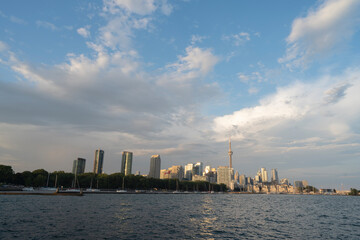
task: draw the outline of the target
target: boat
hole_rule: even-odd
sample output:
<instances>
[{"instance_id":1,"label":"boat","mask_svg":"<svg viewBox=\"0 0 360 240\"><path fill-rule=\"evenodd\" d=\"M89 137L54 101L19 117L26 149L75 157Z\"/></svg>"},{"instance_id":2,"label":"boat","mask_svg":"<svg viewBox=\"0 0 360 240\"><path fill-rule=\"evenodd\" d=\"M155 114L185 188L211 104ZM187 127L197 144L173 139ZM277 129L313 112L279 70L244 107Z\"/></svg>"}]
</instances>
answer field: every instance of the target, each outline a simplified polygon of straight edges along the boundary
<instances>
[{"instance_id":1,"label":"boat","mask_svg":"<svg viewBox=\"0 0 360 240\"><path fill-rule=\"evenodd\" d=\"M116 190L117 193L127 193L127 190L125 190L119 189L121 190Z\"/></svg>"},{"instance_id":2,"label":"boat","mask_svg":"<svg viewBox=\"0 0 360 240\"><path fill-rule=\"evenodd\" d=\"M81 192L81 190L79 189L69 188L71 189L66 189L65 192Z\"/></svg>"},{"instance_id":3,"label":"boat","mask_svg":"<svg viewBox=\"0 0 360 240\"><path fill-rule=\"evenodd\" d=\"M32 187L26 187L22 188L22 191L34 191L34 188Z\"/></svg>"},{"instance_id":4,"label":"boat","mask_svg":"<svg viewBox=\"0 0 360 240\"><path fill-rule=\"evenodd\" d=\"M97 189L89 188L84 191L86 192L100 192L100 189Z\"/></svg>"}]
</instances>

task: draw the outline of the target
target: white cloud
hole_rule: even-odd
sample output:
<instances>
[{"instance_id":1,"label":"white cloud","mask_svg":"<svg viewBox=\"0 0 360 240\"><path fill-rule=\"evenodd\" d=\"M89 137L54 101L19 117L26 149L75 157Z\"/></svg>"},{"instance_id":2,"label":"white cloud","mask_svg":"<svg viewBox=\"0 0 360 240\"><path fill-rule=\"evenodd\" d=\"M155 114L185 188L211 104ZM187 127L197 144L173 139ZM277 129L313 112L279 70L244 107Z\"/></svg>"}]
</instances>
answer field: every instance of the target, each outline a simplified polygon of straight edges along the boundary
<instances>
[{"instance_id":1,"label":"white cloud","mask_svg":"<svg viewBox=\"0 0 360 240\"><path fill-rule=\"evenodd\" d=\"M82 27L84 28L79 28L77 29L77 33L83 37L86 38L90 37L90 34L89 27Z\"/></svg>"},{"instance_id":2,"label":"white cloud","mask_svg":"<svg viewBox=\"0 0 360 240\"><path fill-rule=\"evenodd\" d=\"M252 87L248 89L248 93L252 95L253 94L255 94L259 92L259 88L258 90L256 87Z\"/></svg>"},{"instance_id":3,"label":"white cloud","mask_svg":"<svg viewBox=\"0 0 360 240\"><path fill-rule=\"evenodd\" d=\"M1 41L0 42L0 52L7 50L8 50L8 45L5 43Z\"/></svg>"},{"instance_id":4,"label":"white cloud","mask_svg":"<svg viewBox=\"0 0 360 240\"><path fill-rule=\"evenodd\" d=\"M213 54L211 49L203 49L196 47L194 47L190 46L186 48L186 55L184 56L178 56L179 61L176 63L167 66L170 67L174 67L180 72L184 72L196 70L198 72L202 74L206 74L210 71L212 70L215 65L219 60L219 58L214 55Z\"/></svg>"},{"instance_id":5,"label":"white cloud","mask_svg":"<svg viewBox=\"0 0 360 240\"><path fill-rule=\"evenodd\" d=\"M192 35L191 38L191 44L193 45L197 43L201 43L203 40L207 38L206 36L194 35Z\"/></svg>"},{"instance_id":6,"label":"white cloud","mask_svg":"<svg viewBox=\"0 0 360 240\"><path fill-rule=\"evenodd\" d=\"M10 21L18 24L26 25L28 23L22 19L19 18L14 16L10 16Z\"/></svg>"},{"instance_id":7,"label":"white cloud","mask_svg":"<svg viewBox=\"0 0 360 240\"><path fill-rule=\"evenodd\" d=\"M52 30L53 31L58 30L58 28L52 23L46 21L42 21L38 20L37 22L36 20L36 25L39 27L41 27Z\"/></svg>"},{"instance_id":8,"label":"white cloud","mask_svg":"<svg viewBox=\"0 0 360 240\"><path fill-rule=\"evenodd\" d=\"M232 41L235 46L239 46L243 44L248 41L250 41L250 34L246 32L241 32L237 34L227 35L226 35L222 37L223 40Z\"/></svg>"},{"instance_id":9,"label":"white cloud","mask_svg":"<svg viewBox=\"0 0 360 240\"><path fill-rule=\"evenodd\" d=\"M360 2L356 0L328 0L320 4L317 9L309 11L306 17L302 17L296 18L293 22L291 32L287 38L288 49L287 48L285 57L279 59L279 63L284 63L288 68L301 67L306 67L313 59L333 51L333 48L339 44L350 38L357 29L359 24L359 10Z\"/></svg>"},{"instance_id":10,"label":"white cloud","mask_svg":"<svg viewBox=\"0 0 360 240\"><path fill-rule=\"evenodd\" d=\"M261 100L258 106L242 109L231 114L215 118L213 128L216 133L219 140L224 140L224 137L231 133L235 139L256 139L256 141L261 142L265 139L275 136L284 144L292 141L318 137L322 139L326 139L333 140L351 137L354 131L353 124L360 119L360 110L353 108L355 102L360 101L360 97L357 91L360 91L360 85L359 70L349 70L343 75L332 77L324 77L310 84L298 83L278 89L276 93ZM297 136L292 135L290 140L289 131L300 134ZM296 125L296 130L291 127Z\"/></svg>"},{"instance_id":11,"label":"white cloud","mask_svg":"<svg viewBox=\"0 0 360 240\"><path fill-rule=\"evenodd\" d=\"M261 82L265 80L261 73L259 72L253 72L250 74L238 73L237 75L241 82L246 83L250 82L248 81L252 81L254 80L258 82Z\"/></svg>"},{"instance_id":12,"label":"white cloud","mask_svg":"<svg viewBox=\"0 0 360 240\"><path fill-rule=\"evenodd\" d=\"M122 10L124 10L130 13L133 13L141 15L147 15L153 13L157 8L157 7L154 0L135 0L137 1L131 0L105 0L104 3L104 11L108 11L113 14L117 13Z\"/></svg>"}]
</instances>

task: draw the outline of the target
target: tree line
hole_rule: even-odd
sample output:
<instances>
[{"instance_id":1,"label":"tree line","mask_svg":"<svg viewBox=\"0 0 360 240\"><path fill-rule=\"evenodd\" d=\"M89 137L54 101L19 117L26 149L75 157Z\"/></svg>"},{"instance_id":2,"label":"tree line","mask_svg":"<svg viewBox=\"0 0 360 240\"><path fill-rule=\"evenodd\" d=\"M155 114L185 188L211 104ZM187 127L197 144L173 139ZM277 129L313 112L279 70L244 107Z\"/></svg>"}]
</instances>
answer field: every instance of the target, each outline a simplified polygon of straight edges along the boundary
<instances>
[{"instance_id":1,"label":"tree line","mask_svg":"<svg viewBox=\"0 0 360 240\"><path fill-rule=\"evenodd\" d=\"M155 190L204 191L223 191L227 190L226 185L211 183L203 181L179 181L176 179L160 179L148 178L143 176L131 175L125 176L121 173L105 174L84 173L76 176L76 182L74 174L62 171L57 171L50 173L43 169L39 169L32 171L27 171L15 173L11 166L0 165L0 183L7 184L21 185L29 187L57 187L70 188L74 186L82 188L114 189L121 189L124 185L124 189Z\"/></svg>"}]
</instances>

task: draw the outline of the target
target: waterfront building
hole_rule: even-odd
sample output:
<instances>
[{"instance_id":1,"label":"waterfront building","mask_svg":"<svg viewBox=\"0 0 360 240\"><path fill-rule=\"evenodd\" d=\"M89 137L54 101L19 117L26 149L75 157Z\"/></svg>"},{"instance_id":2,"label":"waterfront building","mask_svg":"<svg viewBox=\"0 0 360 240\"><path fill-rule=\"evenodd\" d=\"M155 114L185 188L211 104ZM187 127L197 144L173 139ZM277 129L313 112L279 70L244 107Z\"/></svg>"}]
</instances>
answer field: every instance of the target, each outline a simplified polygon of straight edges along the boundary
<instances>
[{"instance_id":1,"label":"waterfront building","mask_svg":"<svg viewBox=\"0 0 360 240\"><path fill-rule=\"evenodd\" d=\"M72 173L76 175L79 174L81 174L85 172L85 169L86 159L82 158L79 158L75 160L74 159L73 164Z\"/></svg>"},{"instance_id":2,"label":"waterfront building","mask_svg":"<svg viewBox=\"0 0 360 240\"><path fill-rule=\"evenodd\" d=\"M180 165L176 165L178 166L173 166L168 169L170 172L170 178L173 179L177 179L181 181L184 177L184 168Z\"/></svg>"},{"instance_id":3,"label":"waterfront building","mask_svg":"<svg viewBox=\"0 0 360 240\"><path fill-rule=\"evenodd\" d=\"M235 174L234 181L237 183L239 183L239 173L237 170Z\"/></svg>"},{"instance_id":4,"label":"waterfront building","mask_svg":"<svg viewBox=\"0 0 360 240\"><path fill-rule=\"evenodd\" d=\"M217 181L217 173L216 168L211 168L210 166L206 166L205 169L203 176L206 176L208 180L206 181L209 181L211 183L216 183Z\"/></svg>"},{"instance_id":5,"label":"waterfront building","mask_svg":"<svg viewBox=\"0 0 360 240\"><path fill-rule=\"evenodd\" d=\"M228 188L232 189L230 188L234 185L232 179L233 181L233 169L228 167L229 166L219 166L217 170L217 183L220 184L225 184Z\"/></svg>"},{"instance_id":6,"label":"waterfront building","mask_svg":"<svg viewBox=\"0 0 360 240\"><path fill-rule=\"evenodd\" d=\"M167 169L163 169L161 170L160 171L160 179L165 179L169 178L168 171Z\"/></svg>"},{"instance_id":7,"label":"waterfront building","mask_svg":"<svg viewBox=\"0 0 360 240\"><path fill-rule=\"evenodd\" d=\"M135 174L136 176L140 176L140 171L136 171Z\"/></svg>"},{"instance_id":8,"label":"waterfront building","mask_svg":"<svg viewBox=\"0 0 360 240\"><path fill-rule=\"evenodd\" d=\"M190 163L186 165L185 164L184 173L184 178L190 181L192 180L192 175L194 164Z\"/></svg>"},{"instance_id":9,"label":"waterfront building","mask_svg":"<svg viewBox=\"0 0 360 240\"><path fill-rule=\"evenodd\" d=\"M204 176L211 171L211 166L210 167L209 165L205 166L202 176L203 174Z\"/></svg>"},{"instance_id":10,"label":"waterfront building","mask_svg":"<svg viewBox=\"0 0 360 240\"><path fill-rule=\"evenodd\" d=\"M278 174L277 169L272 169L271 172L271 176L272 174L271 178L271 182L274 184L279 184Z\"/></svg>"},{"instance_id":11,"label":"waterfront building","mask_svg":"<svg viewBox=\"0 0 360 240\"><path fill-rule=\"evenodd\" d=\"M180 165L175 165L177 166L173 166L167 169L162 169L160 172L160 179L177 179L181 181L184 177L184 168Z\"/></svg>"},{"instance_id":12,"label":"waterfront building","mask_svg":"<svg viewBox=\"0 0 360 240\"><path fill-rule=\"evenodd\" d=\"M261 171L261 182L263 183L268 182L268 174L266 169L265 168L261 168L260 173Z\"/></svg>"},{"instance_id":13,"label":"waterfront building","mask_svg":"<svg viewBox=\"0 0 360 240\"><path fill-rule=\"evenodd\" d=\"M302 188L303 186L303 185L302 181L294 181L294 187L297 188Z\"/></svg>"},{"instance_id":14,"label":"waterfront building","mask_svg":"<svg viewBox=\"0 0 360 240\"><path fill-rule=\"evenodd\" d=\"M122 154L121 171L122 174L126 175L130 175L132 170L132 164L133 154L132 152L124 151Z\"/></svg>"},{"instance_id":15,"label":"waterfront building","mask_svg":"<svg viewBox=\"0 0 360 240\"><path fill-rule=\"evenodd\" d=\"M303 187L307 187L309 185L307 180L302 180L302 183Z\"/></svg>"},{"instance_id":16,"label":"waterfront building","mask_svg":"<svg viewBox=\"0 0 360 240\"><path fill-rule=\"evenodd\" d=\"M253 185L254 184L254 180L250 177L248 177L247 176L246 181L248 185Z\"/></svg>"},{"instance_id":17,"label":"waterfront building","mask_svg":"<svg viewBox=\"0 0 360 240\"><path fill-rule=\"evenodd\" d=\"M160 178L160 174L161 162L160 155L152 155L150 161L150 169L148 177L152 178L156 178L158 179Z\"/></svg>"},{"instance_id":18,"label":"waterfront building","mask_svg":"<svg viewBox=\"0 0 360 240\"><path fill-rule=\"evenodd\" d=\"M243 186L247 185L246 176L243 174L239 176L239 184Z\"/></svg>"},{"instance_id":19,"label":"waterfront building","mask_svg":"<svg viewBox=\"0 0 360 240\"><path fill-rule=\"evenodd\" d=\"M282 180L281 178L280 184L285 185L289 185L289 183L288 179L284 178Z\"/></svg>"},{"instance_id":20,"label":"waterfront building","mask_svg":"<svg viewBox=\"0 0 360 240\"><path fill-rule=\"evenodd\" d=\"M195 175L197 175L202 176L203 172L203 164L202 162L198 162L194 164L195 171Z\"/></svg>"},{"instance_id":21,"label":"waterfront building","mask_svg":"<svg viewBox=\"0 0 360 240\"><path fill-rule=\"evenodd\" d=\"M100 149L99 149L95 151L95 155L94 164L93 173L98 174L104 173L103 172L103 165L104 155L104 151Z\"/></svg>"},{"instance_id":22,"label":"waterfront building","mask_svg":"<svg viewBox=\"0 0 360 240\"><path fill-rule=\"evenodd\" d=\"M209 179L208 176L206 176L194 175L192 179L192 181L207 181L208 183Z\"/></svg>"}]
</instances>

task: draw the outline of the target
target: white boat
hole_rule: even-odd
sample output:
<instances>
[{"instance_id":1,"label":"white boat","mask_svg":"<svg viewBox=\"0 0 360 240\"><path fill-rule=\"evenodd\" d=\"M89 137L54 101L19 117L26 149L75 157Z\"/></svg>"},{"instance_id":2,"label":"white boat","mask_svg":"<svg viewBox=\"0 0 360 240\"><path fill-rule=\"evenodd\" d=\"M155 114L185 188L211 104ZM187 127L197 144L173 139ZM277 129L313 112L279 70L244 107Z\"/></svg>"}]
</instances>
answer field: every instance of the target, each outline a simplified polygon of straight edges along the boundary
<instances>
[{"instance_id":1,"label":"white boat","mask_svg":"<svg viewBox=\"0 0 360 240\"><path fill-rule=\"evenodd\" d=\"M80 192L80 189L66 189L68 190L64 190L67 192Z\"/></svg>"},{"instance_id":2,"label":"white boat","mask_svg":"<svg viewBox=\"0 0 360 240\"><path fill-rule=\"evenodd\" d=\"M55 192L56 192L57 188L49 187L43 187L39 189L40 191Z\"/></svg>"},{"instance_id":3,"label":"white boat","mask_svg":"<svg viewBox=\"0 0 360 240\"><path fill-rule=\"evenodd\" d=\"M100 192L100 189L97 189L89 188L84 191L88 192Z\"/></svg>"},{"instance_id":4,"label":"white boat","mask_svg":"<svg viewBox=\"0 0 360 240\"><path fill-rule=\"evenodd\" d=\"M128 191L126 190L116 190L116 192L121 193L126 193Z\"/></svg>"},{"instance_id":5,"label":"white boat","mask_svg":"<svg viewBox=\"0 0 360 240\"><path fill-rule=\"evenodd\" d=\"M22 191L34 191L34 188L32 187L26 187L22 188Z\"/></svg>"}]
</instances>

